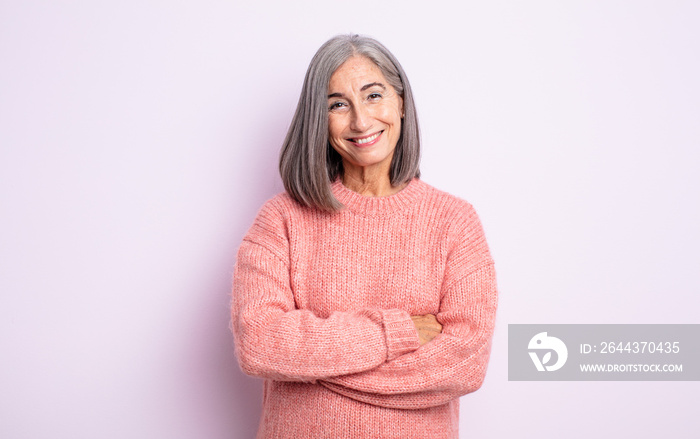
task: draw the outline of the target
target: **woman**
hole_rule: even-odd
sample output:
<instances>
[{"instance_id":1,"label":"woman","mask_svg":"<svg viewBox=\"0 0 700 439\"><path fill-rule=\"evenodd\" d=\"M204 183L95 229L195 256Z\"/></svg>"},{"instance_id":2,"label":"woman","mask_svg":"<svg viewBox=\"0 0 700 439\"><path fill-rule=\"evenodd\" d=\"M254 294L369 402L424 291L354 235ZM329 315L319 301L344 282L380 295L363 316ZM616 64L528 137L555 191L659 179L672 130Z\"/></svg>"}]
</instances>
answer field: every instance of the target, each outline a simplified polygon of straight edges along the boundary
<instances>
[{"instance_id":1,"label":"woman","mask_svg":"<svg viewBox=\"0 0 700 439\"><path fill-rule=\"evenodd\" d=\"M280 170L287 191L266 203L240 246L234 277L232 323L240 366L248 374L265 378L263 410L258 438L457 438L459 396L479 389L486 370L496 308L496 286L493 265L477 215L469 203L435 189L418 179L419 142L417 118L411 90L403 69L390 52L374 39L354 35L333 37L318 50L307 71L301 97L281 153Z\"/></svg>"}]
</instances>

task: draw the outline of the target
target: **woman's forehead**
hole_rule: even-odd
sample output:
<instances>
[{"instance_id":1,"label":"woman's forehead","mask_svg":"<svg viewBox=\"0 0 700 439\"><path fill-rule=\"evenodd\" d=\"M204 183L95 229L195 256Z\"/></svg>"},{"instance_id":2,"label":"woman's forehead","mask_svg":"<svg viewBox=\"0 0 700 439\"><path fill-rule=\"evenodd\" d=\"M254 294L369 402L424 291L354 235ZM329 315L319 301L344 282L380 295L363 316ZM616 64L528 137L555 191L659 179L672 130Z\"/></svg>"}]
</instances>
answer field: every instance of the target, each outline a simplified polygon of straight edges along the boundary
<instances>
[{"instance_id":1,"label":"woman's forehead","mask_svg":"<svg viewBox=\"0 0 700 439\"><path fill-rule=\"evenodd\" d=\"M353 56L343 63L331 76L329 83L329 92L331 93L345 89L359 89L371 84L380 84L386 87L388 86L387 81L381 70L372 60L362 56Z\"/></svg>"}]
</instances>

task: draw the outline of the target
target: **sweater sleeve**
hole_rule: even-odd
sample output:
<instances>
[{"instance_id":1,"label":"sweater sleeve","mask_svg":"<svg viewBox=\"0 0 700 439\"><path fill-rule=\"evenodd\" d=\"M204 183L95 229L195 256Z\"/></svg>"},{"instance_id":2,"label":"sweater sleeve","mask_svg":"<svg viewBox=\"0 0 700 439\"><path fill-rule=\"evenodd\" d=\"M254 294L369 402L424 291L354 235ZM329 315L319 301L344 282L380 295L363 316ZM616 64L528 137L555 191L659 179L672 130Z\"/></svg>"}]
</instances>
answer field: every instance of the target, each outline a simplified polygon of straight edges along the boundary
<instances>
[{"instance_id":1,"label":"sweater sleeve","mask_svg":"<svg viewBox=\"0 0 700 439\"><path fill-rule=\"evenodd\" d=\"M497 293L494 266L485 239L482 227L473 209L469 206L466 223L460 229L456 245L448 257L443 284L440 308L437 319L443 326L442 333L425 345L415 351L388 361L373 369L364 372L327 379L319 383L328 388L351 398L378 406L406 409L416 409L440 405L460 396L477 390L483 382L489 357L497 304Z\"/></svg>"},{"instance_id":2,"label":"sweater sleeve","mask_svg":"<svg viewBox=\"0 0 700 439\"><path fill-rule=\"evenodd\" d=\"M308 310L296 309L293 292L290 287L289 248L283 215L269 203L262 210L239 248L234 275L231 315L237 355L242 370L250 375L285 381L311 381L365 371L419 348L418 335L408 312L396 309L362 309L351 312L335 312L326 318L320 318Z\"/></svg>"}]
</instances>

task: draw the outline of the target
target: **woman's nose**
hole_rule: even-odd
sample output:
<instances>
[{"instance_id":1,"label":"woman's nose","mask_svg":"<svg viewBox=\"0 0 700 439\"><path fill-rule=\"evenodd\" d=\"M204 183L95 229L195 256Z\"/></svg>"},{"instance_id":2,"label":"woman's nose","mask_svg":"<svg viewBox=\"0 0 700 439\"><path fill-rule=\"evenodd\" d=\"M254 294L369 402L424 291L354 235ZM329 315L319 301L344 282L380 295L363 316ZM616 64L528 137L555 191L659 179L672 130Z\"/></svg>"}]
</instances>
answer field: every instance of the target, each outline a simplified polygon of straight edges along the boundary
<instances>
[{"instance_id":1,"label":"woman's nose","mask_svg":"<svg viewBox=\"0 0 700 439\"><path fill-rule=\"evenodd\" d=\"M371 117L367 108L362 105L355 105L353 109L351 117L351 124L350 128L354 131L361 133L365 132L369 128L371 124Z\"/></svg>"}]
</instances>

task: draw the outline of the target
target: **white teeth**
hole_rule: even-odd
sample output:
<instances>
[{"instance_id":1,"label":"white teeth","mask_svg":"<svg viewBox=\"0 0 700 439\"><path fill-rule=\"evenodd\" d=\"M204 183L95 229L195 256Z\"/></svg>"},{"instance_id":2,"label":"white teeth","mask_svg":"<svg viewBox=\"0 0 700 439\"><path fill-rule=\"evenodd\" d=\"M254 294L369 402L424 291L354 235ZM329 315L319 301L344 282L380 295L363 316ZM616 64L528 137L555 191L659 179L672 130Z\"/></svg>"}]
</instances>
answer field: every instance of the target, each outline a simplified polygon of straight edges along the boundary
<instances>
[{"instance_id":1,"label":"white teeth","mask_svg":"<svg viewBox=\"0 0 700 439\"><path fill-rule=\"evenodd\" d=\"M382 132L379 132L369 137L362 139L355 139L354 142L358 144L363 144L368 143L376 139L381 133Z\"/></svg>"}]
</instances>

